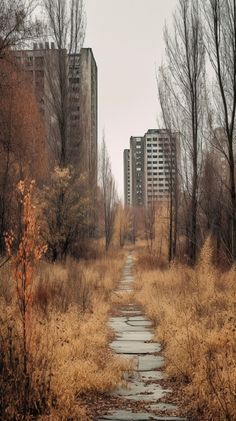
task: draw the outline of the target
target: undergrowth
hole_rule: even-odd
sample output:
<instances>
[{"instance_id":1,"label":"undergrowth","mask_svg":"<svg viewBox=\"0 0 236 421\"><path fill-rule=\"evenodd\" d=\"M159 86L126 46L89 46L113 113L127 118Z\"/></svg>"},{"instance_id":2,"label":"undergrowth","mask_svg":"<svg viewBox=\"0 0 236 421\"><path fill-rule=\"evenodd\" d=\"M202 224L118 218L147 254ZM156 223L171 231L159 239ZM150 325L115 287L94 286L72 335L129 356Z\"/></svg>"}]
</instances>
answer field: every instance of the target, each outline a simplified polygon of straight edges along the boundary
<instances>
[{"instance_id":1,"label":"undergrowth","mask_svg":"<svg viewBox=\"0 0 236 421\"><path fill-rule=\"evenodd\" d=\"M24 371L24 354L21 324L21 314L10 265L3 267L0 273L0 346L1 350L0 365L0 412L2 420L26 420L35 418L45 420L88 420L86 407L81 404L79 397L87 393L96 392L102 393L110 391L122 382L123 372L129 368L127 363L122 359L114 355L109 348L109 342L111 333L106 323L108 316L111 292L118 281L123 263L123 254L115 255L110 254L105 257L91 261L77 262L69 258L64 264L53 264L41 262L35 273L31 292L32 298L30 320L28 327L27 372L27 380ZM22 387L23 382L28 386L26 396Z\"/></svg>"},{"instance_id":2,"label":"undergrowth","mask_svg":"<svg viewBox=\"0 0 236 421\"><path fill-rule=\"evenodd\" d=\"M143 267L142 257L137 264L138 269L136 287L136 298L144 307L149 317L154 321L156 328L156 338L163 343L168 375L180 386L180 394L184 399L183 406L186 411L193 414L198 420L231 421L236 420L236 278L236 268L232 267L229 271L223 273L212 264L213 252L210 239L208 239L202 249L198 263L195 269L175 263L168 269L163 270Z\"/></svg>"}]
</instances>

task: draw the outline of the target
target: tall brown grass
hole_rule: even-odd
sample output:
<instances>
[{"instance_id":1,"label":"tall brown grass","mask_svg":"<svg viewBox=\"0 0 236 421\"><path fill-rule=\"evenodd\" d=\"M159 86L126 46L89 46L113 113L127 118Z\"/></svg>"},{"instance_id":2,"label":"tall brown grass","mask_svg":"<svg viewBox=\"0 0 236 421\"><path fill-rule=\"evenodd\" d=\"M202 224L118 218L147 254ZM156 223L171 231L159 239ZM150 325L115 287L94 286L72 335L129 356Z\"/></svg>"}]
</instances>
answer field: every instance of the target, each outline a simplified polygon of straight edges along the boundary
<instances>
[{"instance_id":1,"label":"tall brown grass","mask_svg":"<svg viewBox=\"0 0 236 421\"><path fill-rule=\"evenodd\" d=\"M0 273L0 345L1 349L0 364L0 420L23 420L35 418L53 420L88 420L86 409L80 402L80 396L92 392L108 392L122 382L124 370L129 368L128 363L114 355L109 348L109 342L111 333L106 323L110 306L110 299L111 293L119 279L123 262L123 254L110 254L99 259L77 262L69 258L64 264L52 264L41 262L34 277L34 281L32 289L31 329L30 346L28 353L29 386L26 404L22 390L22 383L24 379L23 343L21 331L20 310L17 304L17 296L10 268L5 266Z\"/></svg>"},{"instance_id":2,"label":"tall brown grass","mask_svg":"<svg viewBox=\"0 0 236 421\"><path fill-rule=\"evenodd\" d=\"M168 375L180 386L181 395L184 396L183 406L186 411L194 414L195 418L199 420L229 421L236 420L236 279L236 268L232 267L229 271L223 273L213 265L213 251L210 238L208 239L202 249L198 263L195 269L175 263L170 269L149 269L142 264L138 264L139 270L137 274L136 297L144 307L149 317L154 321L156 328L156 339L163 343L167 366Z\"/></svg>"}]
</instances>

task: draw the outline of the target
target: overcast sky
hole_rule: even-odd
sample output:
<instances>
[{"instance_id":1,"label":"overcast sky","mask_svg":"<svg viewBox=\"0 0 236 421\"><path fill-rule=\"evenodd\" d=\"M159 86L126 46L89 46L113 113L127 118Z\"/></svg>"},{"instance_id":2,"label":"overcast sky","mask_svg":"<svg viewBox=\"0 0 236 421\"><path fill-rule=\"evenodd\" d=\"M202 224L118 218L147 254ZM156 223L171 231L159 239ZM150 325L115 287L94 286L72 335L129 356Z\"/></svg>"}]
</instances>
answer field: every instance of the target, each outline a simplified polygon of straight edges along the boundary
<instances>
[{"instance_id":1,"label":"overcast sky","mask_svg":"<svg viewBox=\"0 0 236 421\"><path fill-rule=\"evenodd\" d=\"M171 19L178 0L85 0L87 19L87 29L84 47L92 47L98 68L98 80L99 144L101 141L103 129L105 129L106 141L111 159L113 173L117 183L119 193L123 198L123 150L129 147L130 136L142 136L148 129L157 127L157 118L159 111L156 82L155 69L161 65L164 55L163 27L166 22L171 24Z\"/></svg>"}]
</instances>

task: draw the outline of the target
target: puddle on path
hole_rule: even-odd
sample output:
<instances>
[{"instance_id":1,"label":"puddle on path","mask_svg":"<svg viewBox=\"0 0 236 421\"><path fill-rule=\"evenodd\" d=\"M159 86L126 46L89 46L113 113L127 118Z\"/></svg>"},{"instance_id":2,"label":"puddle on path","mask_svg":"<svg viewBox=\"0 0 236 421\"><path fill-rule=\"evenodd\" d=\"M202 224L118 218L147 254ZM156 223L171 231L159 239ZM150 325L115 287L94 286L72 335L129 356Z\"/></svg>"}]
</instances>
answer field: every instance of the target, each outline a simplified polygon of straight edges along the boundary
<instances>
[{"instance_id":1,"label":"puddle on path","mask_svg":"<svg viewBox=\"0 0 236 421\"><path fill-rule=\"evenodd\" d=\"M111 348L118 354L133 360L135 365L135 371L131 378L127 378L128 382L127 388L120 388L113 392L113 396L124 399L124 406L113 410L109 414L97 419L100 421L143 421L149 420L170 421L187 421L183 418L175 417L177 407L170 403L166 403L170 390L164 389L161 385L160 381L164 378L164 373L160 370L164 364L164 359L161 353L161 345L155 342L151 342L153 338L153 333L152 322L145 317L141 309L138 305L130 303L117 308L115 317L110 317L109 324L116 333L116 338L111 344ZM133 272L133 259L130 253L123 270L123 276L116 292L132 292L134 279ZM137 412L138 408L125 410L127 401L136 402L140 407L140 403L147 407L147 412Z\"/></svg>"}]
</instances>

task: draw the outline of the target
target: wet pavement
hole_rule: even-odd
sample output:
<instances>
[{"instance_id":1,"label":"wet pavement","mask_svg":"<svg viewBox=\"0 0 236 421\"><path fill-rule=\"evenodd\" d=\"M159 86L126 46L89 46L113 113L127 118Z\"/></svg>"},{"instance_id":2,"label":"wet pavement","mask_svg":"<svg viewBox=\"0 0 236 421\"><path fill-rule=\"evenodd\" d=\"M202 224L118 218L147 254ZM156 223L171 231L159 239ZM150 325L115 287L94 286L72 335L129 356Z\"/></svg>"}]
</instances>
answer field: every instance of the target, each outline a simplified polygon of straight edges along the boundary
<instances>
[{"instance_id":1,"label":"wet pavement","mask_svg":"<svg viewBox=\"0 0 236 421\"><path fill-rule=\"evenodd\" d=\"M100 421L144 421L148 420L171 421L187 421L174 415L177 411L177 407L171 403L168 403L168 395L171 391L165 388L160 384L164 377L163 371L164 359L161 353L161 345L153 341L153 329L152 322L144 316L141 308L135 303L128 303L130 304L120 306L116 309L115 316L110 318L109 324L115 332L116 336L115 340L111 343L111 348L118 354L126 358L132 359L135 368L134 372L131 376L127 375L127 387L123 387L116 390L113 395L123 400L124 404L118 409L111 410L110 413L98 419ZM132 292L134 279L133 270L133 259L132 254L129 254L123 270L123 276L116 293ZM132 402L134 405L128 405L129 409L127 411L127 402ZM145 408L145 412L143 409L139 411L140 407Z\"/></svg>"}]
</instances>

